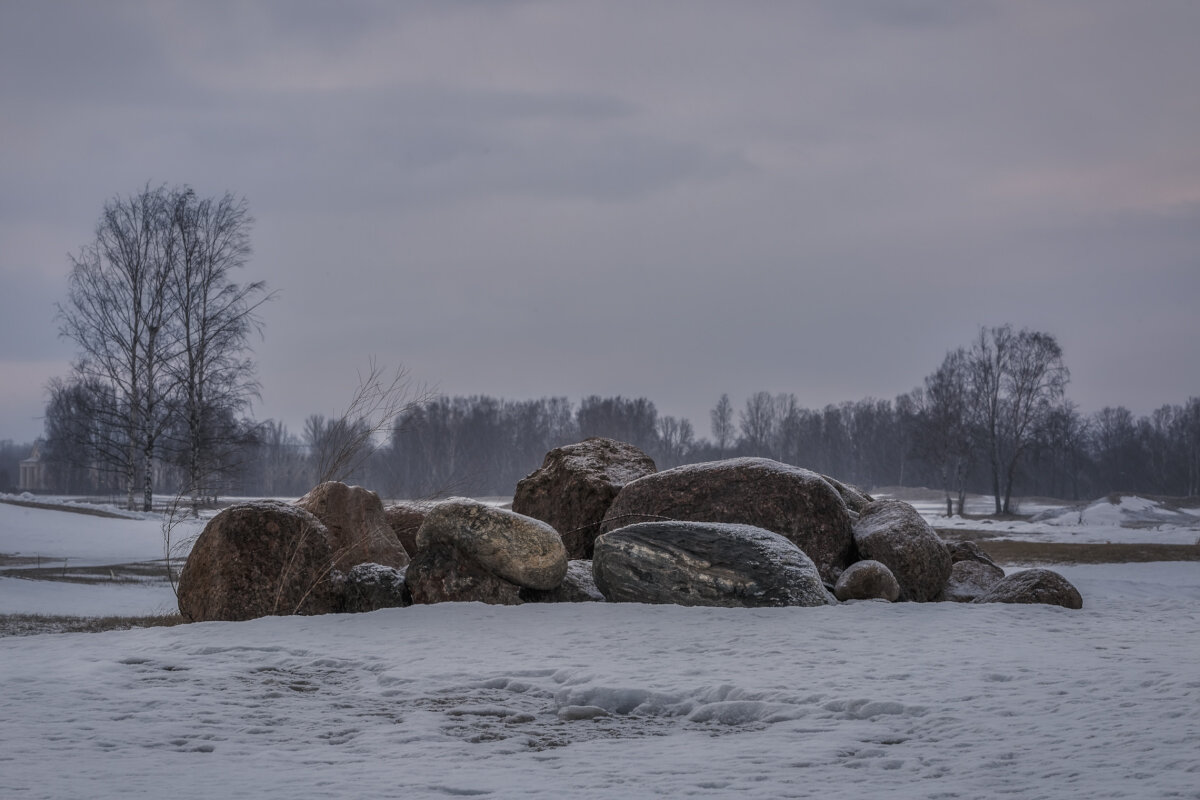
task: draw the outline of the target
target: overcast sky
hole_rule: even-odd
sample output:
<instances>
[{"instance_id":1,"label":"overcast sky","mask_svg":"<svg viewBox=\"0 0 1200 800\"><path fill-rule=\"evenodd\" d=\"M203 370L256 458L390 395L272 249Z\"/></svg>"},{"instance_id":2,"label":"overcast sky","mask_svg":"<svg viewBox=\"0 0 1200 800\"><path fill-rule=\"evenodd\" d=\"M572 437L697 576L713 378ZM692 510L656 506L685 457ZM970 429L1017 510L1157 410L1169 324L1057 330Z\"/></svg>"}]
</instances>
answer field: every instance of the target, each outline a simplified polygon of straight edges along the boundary
<instances>
[{"instance_id":1,"label":"overcast sky","mask_svg":"<svg viewBox=\"0 0 1200 800\"><path fill-rule=\"evenodd\" d=\"M644 396L709 435L708 410L725 391L739 408L750 391L793 392L805 406L906 393L981 326L1010 322L1056 335L1073 376L1068 394L1087 412L1122 403L1140 414L1200 392L1200 2L1011 2L695 2L77 2L0 0L0 437L27 441L39 434L47 380L68 374L73 345L58 338L54 304L65 299L70 255L91 240L104 201L151 183L245 196L256 220L246 280L263 279L281 294L264 312L265 338L254 343L263 390L256 417L282 419L297 433L306 414L341 411L371 356L447 394Z\"/></svg>"}]
</instances>

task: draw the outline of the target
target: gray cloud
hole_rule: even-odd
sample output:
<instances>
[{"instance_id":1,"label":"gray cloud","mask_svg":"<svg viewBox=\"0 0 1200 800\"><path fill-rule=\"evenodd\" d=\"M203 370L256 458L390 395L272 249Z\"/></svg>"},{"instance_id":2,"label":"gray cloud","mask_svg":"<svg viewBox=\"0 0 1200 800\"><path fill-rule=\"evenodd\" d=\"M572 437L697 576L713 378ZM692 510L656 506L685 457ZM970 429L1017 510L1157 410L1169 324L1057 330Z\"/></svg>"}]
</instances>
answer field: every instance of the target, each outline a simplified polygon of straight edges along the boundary
<instances>
[{"instance_id":1,"label":"gray cloud","mask_svg":"<svg viewBox=\"0 0 1200 800\"><path fill-rule=\"evenodd\" d=\"M907 391L982 324L1025 324L1058 334L1074 376L1072 394L1087 410L1121 402L1141 411L1200 392L1194 298L1200 295L1200 106L1194 101L1200 7L1194 4L905 2L786 4L665 3L5 3L0 15L0 275L4 282L0 366L9 385L70 357L56 338L52 304L66 293L67 255L88 241L104 200L151 181L246 194L256 219L251 275L281 290L258 350L265 393L259 413L297 424L307 413L337 409L369 354L408 364L419 379L451 392L508 395L644 394L707 430L707 410L721 392L792 391L807 405ZM37 391L0 396L0 436L28 437L40 409Z\"/></svg>"}]
</instances>

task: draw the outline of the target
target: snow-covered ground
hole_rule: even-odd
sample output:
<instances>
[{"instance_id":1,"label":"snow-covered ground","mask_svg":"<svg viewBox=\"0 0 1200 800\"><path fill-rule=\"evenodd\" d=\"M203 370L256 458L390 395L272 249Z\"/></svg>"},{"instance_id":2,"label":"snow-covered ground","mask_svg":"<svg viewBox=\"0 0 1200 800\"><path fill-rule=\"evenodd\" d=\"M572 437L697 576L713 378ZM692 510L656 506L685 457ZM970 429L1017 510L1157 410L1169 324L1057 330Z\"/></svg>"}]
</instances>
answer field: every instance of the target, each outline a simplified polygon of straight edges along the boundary
<instances>
[{"instance_id":1,"label":"snow-covered ground","mask_svg":"<svg viewBox=\"0 0 1200 800\"><path fill-rule=\"evenodd\" d=\"M345 616L278 618L93 634L41 635L3 641L0 652L0 796L21 798L210 797L278 798L441 797L549 798L726 797L771 798L1200 797L1200 565L1161 563L1063 568L1086 598L1081 612L1048 606L851 603L835 607L746 610L607 604L492 606L447 604Z\"/></svg>"},{"instance_id":2,"label":"snow-covered ground","mask_svg":"<svg viewBox=\"0 0 1200 800\"><path fill-rule=\"evenodd\" d=\"M1020 513L1030 515L1028 520L997 520L945 515L945 500L908 499L934 528L983 531L991 538L1048 542L1193 544L1200 541L1200 507L1171 508L1162 502L1132 495L1117 497L1115 503L1106 498L1075 505L1025 502L1020 505ZM965 510L968 515L987 515L995 509L992 497L969 496Z\"/></svg>"}]
</instances>

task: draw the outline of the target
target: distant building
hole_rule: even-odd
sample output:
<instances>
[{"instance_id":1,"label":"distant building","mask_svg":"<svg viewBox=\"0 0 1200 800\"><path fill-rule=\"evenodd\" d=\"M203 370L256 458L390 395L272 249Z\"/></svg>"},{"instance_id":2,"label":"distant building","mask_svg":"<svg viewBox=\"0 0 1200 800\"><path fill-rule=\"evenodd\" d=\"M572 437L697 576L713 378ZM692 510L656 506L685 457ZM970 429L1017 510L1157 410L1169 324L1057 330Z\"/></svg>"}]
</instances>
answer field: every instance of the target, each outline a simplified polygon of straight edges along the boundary
<instances>
[{"instance_id":1,"label":"distant building","mask_svg":"<svg viewBox=\"0 0 1200 800\"><path fill-rule=\"evenodd\" d=\"M49 490L45 466L42 460L41 449L42 444L39 440L34 445L29 457L19 462L19 472L18 491L40 492Z\"/></svg>"}]
</instances>

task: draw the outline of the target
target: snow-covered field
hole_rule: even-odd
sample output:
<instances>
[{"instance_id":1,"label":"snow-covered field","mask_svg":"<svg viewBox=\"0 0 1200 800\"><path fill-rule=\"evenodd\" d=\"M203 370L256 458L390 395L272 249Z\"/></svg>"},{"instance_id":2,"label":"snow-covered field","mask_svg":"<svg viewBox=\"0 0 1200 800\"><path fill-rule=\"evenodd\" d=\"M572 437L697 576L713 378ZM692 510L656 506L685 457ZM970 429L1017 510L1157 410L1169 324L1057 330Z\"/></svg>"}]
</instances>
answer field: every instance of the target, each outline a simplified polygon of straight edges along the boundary
<instances>
[{"instance_id":1,"label":"snow-covered field","mask_svg":"<svg viewBox=\"0 0 1200 800\"><path fill-rule=\"evenodd\" d=\"M1045 542L1194 544L1200 541L1200 507L1171 508L1162 502L1127 494L1113 502L1106 498L1074 505L1027 502L1021 504L1020 511L1030 517L1026 520L997 520L945 515L945 500L910 499L910 503L934 526L942 529L983 531L991 538ZM973 495L968 498L965 510L968 515L987 515L995 509L992 497Z\"/></svg>"},{"instance_id":2,"label":"snow-covered field","mask_svg":"<svg viewBox=\"0 0 1200 800\"><path fill-rule=\"evenodd\" d=\"M0 796L28 798L175 797L317 798L370 797L700 797L1103 798L1200 797L1200 566L1162 563L1065 568L1086 599L1082 612L1047 606L852 603L835 607L746 610L597 604L503 607L451 603L349 616L278 618L93 634L41 635L3 641L0 659Z\"/></svg>"},{"instance_id":3,"label":"snow-covered field","mask_svg":"<svg viewBox=\"0 0 1200 800\"><path fill-rule=\"evenodd\" d=\"M195 798L526 797L977 798L1200 798L1200 562L1056 567L1082 591L1083 611L1047 606L851 603L834 607L743 610L608 604L490 606L453 604L324 617L278 618L89 634L50 634L0 639L0 798ZM161 559L161 527L156 520L114 520L0 504L0 553L103 564ZM64 614L150 613L174 607L165 582L79 585L0 576L0 610ZM1158 542L1161 531L1120 527Z\"/></svg>"}]
</instances>

